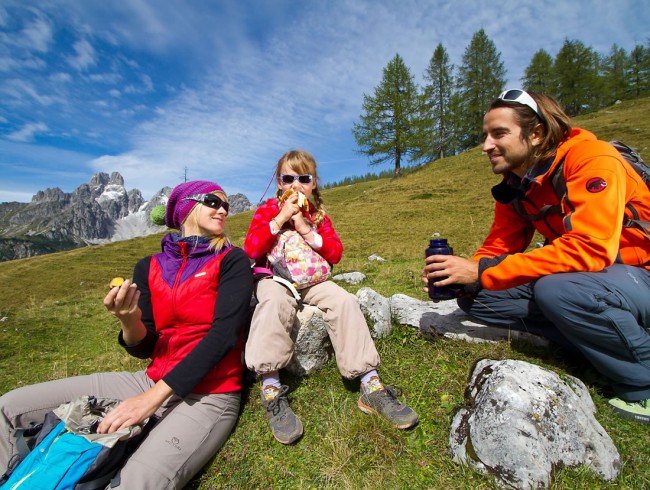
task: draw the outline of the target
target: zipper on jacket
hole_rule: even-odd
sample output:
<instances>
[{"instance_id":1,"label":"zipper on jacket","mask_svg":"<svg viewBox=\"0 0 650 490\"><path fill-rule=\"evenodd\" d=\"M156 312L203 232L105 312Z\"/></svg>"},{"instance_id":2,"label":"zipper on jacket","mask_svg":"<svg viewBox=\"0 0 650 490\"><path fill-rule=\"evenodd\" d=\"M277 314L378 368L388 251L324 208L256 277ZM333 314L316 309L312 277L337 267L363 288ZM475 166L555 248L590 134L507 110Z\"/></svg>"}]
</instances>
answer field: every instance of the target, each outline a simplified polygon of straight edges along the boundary
<instances>
[{"instance_id":1,"label":"zipper on jacket","mask_svg":"<svg viewBox=\"0 0 650 490\"><path fill-rule=\"evenodd\" d=\"M182 258L182 262L180 267L176 274L172 290L172 311L175 311L176 307L176 293L185 267L187 263L188 257L187 249L188 245L186 242L179 242L179 245Z\"/></svg>"}]
</instances>

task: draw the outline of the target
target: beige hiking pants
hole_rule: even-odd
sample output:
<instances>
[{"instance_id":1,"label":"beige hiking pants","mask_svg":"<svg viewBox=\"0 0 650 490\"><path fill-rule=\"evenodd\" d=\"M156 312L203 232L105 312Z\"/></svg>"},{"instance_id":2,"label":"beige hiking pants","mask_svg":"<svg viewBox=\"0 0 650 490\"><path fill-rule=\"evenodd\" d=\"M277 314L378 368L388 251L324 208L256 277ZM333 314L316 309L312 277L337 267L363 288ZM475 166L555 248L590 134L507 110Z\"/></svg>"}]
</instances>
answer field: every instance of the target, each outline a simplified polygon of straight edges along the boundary
<instances>
[{"instance_id":1,"label":"beige hiking pants","mask_svg":"<svg viewBox=\"0 0 650 490\"><path fill-rule=\"evenodd\" d=\"M316 306L323 312L323 318L334 350L339 371L344 378L353 379L379 366L380 359L359 304L357 298L333 282L329 280L299 291L304 303ZM254 311L248 340L246 345L245 356L247 367L259 374L263 374L275 371L287 366L291 360L294 350L294 343L290 336L297 310L297 302L287 288L269 278L259 280L256 286L256 296L259 302Z\"/></svg>"}]
</instances>

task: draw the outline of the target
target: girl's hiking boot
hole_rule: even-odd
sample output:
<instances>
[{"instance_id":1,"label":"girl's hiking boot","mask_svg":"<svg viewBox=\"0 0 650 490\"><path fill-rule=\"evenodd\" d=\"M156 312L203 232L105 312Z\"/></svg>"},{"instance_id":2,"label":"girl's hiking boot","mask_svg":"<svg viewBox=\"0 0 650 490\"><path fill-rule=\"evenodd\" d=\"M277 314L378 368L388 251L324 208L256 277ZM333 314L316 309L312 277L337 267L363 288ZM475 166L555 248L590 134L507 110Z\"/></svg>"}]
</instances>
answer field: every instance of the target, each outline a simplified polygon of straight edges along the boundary
<instances>
[{"instance_id":1,"label":"girl's hiking boot","mask_svg":"<svg viewBox=\"0 0 650 490\"><path fill-rule=\"evenodd\" d=\"M303 433L303 428L302 424L290 407L286 395L289 389L288 386L282 385L280 389L270 385L263 387L261 394L262 403L267 413L269 424L273 435L277 441L283 444L291 444L300 438Z\"/></svg>"},{"instance_id":2,"label":"girl's hiking boot","mask_svg":"<svg viewBox=\"0 0 650 490\"><path fill-rule=\"evenodd\" d=\"M650 399L647 399L634 402L627 402L619 398L611 398L608 402L615 412L621 417L646 424L650 424Z\"/></svg>"},{"instance_id":3,"label":"girl's hiking boot","mask_svg":"<svg viewBox=\"0 0 650 490\"><path fill-rule=\"evenodd\" d=\"M398 394L392 387L382 384L377 378L373 377L366 387L361 388L362 393L358 401L358 407L365 413L369 414L374 413L382 416L399 429L408 429L415 426L419 421L419 417L415 411L397 399Z\"/></svg>"}]
</instances>

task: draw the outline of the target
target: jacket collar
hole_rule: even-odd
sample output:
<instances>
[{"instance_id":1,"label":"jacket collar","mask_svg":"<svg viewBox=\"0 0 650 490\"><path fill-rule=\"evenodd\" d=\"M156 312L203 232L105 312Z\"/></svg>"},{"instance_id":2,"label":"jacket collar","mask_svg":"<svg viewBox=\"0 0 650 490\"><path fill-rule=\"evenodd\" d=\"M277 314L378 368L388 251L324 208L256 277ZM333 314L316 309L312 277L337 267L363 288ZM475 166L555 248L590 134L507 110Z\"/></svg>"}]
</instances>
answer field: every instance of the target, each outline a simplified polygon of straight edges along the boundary
<instances>
[{"instance_id":1,"label":"jacket collar","mask_svg":"<svg viewBox=\"0 0 650 490\"><path fill-rule=\"evenodd\" d=\"M496 201L505 204L513 203L513 201L522 199L533 184L542 185L543 182L551 178L553 171L564 159L571 148L585 141L594 141L597 139L594 134L586 130L578 128L574 128L569 137L560 144L555 155L548 159L540 162L534 165L520 178L514 174L510 173L505 176L503 180L492 188L492 194Z\"/></svg>"}]
</instances>

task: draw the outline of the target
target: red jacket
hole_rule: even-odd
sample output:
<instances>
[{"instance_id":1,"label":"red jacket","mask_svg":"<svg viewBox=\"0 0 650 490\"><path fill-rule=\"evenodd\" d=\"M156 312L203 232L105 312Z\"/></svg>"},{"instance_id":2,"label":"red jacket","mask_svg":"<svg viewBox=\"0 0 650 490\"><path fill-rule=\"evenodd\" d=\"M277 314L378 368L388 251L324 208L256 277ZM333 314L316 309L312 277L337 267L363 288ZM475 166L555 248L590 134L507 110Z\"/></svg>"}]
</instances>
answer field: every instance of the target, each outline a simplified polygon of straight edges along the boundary
<instances>
[{"instance_id":1,"label":"red jacket","mask_svg":"<svg viewBox=\"0 0 650 490\"><path fill-rule=\"evenodd\" d=\"M261 265L265 265L266 255L273 246L278 236L271 234L270 225L271 220L279 214L278 200L273 197L257 209L254 215L246 237L243 248L247 255ZM341 260L343 249L341 241L334 229L330 218L326 215L319 227L315 230L323 239L322 247L316 251L330 264L337 264ZM315 208L310 201L310 210L305 216L311 220L311 215L315 212ZM291 226L289 222L284 227Z\"/></svg>"},{"instance_id":2,"label":"red jacket","mask_svg":"<svg viewBox=\"0 0 650 490\"><path fill-rule=\"evenodd\" d=\"M152 361L147 369L147 374L153 381L157 381L168 375L178 363L190 355L213 326L218 295L229 293L219 291L221 265L224 257L236 249L230 248L216 256L210 251L205 251L205 244L194 245L180 242L164 248L164 252L151 257L148 282L155 325L158 338L151 356ZM244 368L242 362L243 342L241 334L236 345L226 353L222 359L208 371L192 389L193 393L219 393L239 391Z\"/></svg>"},{"instance_id":3,"label":"red jacket","mask_svg":"<svg viewBox=\"0 0 650 490\"><path fill-rule=\"evenodd\" d=\"M610 144L599 140L590 132L576 128L560 146L552 162L543 162L530 169L523 180L526 200L522 201L527 212L535 215L543 205L554 205L559 203L550 179L553 170L564 158L564 176L568 191L562 203L562 215L548 215L544 220L531 223L517 213L511 204L496 202L495 217L488 236L474 256L475 260L505 256L501 262L481 270L480 281L483 287L490 290L501 290L524 284L546 275L563 272L599 271L617 262L650 269L650 241L641 230L623 227L623 216L633 217L625 204L631 204L642 220L650 220L650 191L639 176ZM535 230L546 238L547 245L525 252L532 239Z\"/></svg>"}]
</instances>

